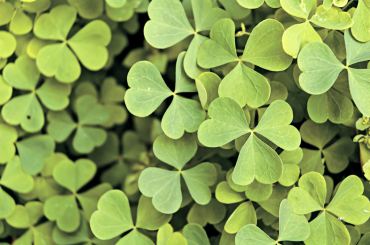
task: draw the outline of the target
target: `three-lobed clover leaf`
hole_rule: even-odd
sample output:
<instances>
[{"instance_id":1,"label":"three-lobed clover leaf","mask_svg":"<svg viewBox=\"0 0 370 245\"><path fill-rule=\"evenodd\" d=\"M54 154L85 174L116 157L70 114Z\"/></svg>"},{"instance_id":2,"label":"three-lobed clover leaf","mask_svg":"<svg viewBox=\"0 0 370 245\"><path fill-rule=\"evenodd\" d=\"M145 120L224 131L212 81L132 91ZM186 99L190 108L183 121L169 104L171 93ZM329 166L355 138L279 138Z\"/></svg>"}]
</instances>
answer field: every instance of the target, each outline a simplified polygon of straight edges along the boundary
<instances>
[{"instance_id":1,"label":"three-lobed clover leaf","mask_svg":"<svg viewBox=\"0 0 370 245\"><path fill-rule=\"evenodd\" d=\"M361 43L355 40L347 30L344 35L346 48L346 65L342 64L336 57L330 48L325 43L311 43L305 46L300 53L298 59L298 66L302 72L299 78L300 84L303 90L311 94L318 95L327 92L334 84L337 80L340 73L344 70L346 70L348 74L348 80L350 93L354 102L361 113L365 115L370 115L370 111L369 107L370 101L366 93L370 88L370 83L367 78L369 77L370 71L369 69L364 69L352 68L350 66L369 59L369 54L366 50L368 49L370 42L365 43Z\"/></svg>"},{"instance_id":2,"label":"three-lobed clover leaf","mask_svg":"<svg viewBox=\"0 0 370 245\"><path fill-rule=\"evenodd\" d=\"M195 85L187 78L183 71L184 53L181 53L178 57L176 65L176 83L174 93L169 89L157 68L151 63L147 61L141 61L132 66L129 72L127 80L130 88L126 91L125 98L125 103L129 112L136 116L145 117L151 114L162 104L164 100L171 96L173 97L171 103L164 114L161 122L161 126L165 134L169 137L175 139L181 138L185 132L192 133L197 131L200 124L205 119L205 113L198 101L184 97L179 94L191 93L196 91Z\"/></svg>"},{"instance_id":3,"label":"three-lobed clover leaf","mask_svg":"<svg viewBox=\"0 0 370 245\"><path fill-rule=\"evenodd\" d=\"M228 17L228 13L220 8L211 0L202 0L204 1L191 0L191 11L192 9L194 28L188 17L180 0L154 0L149 4L148 13L150 20L144 25L144 35L149 44L156 48L160 48L161 49L170 47L191 36L193 36L193 38L184 57L184 67L186 74L192 78L194 78L200 74L203 70L196 64L197 54L201 49L200 46L207 38L200 32L209 31L213 23L222 18Z\"/></svg>"},{"instance_id":4,"label":"three-lobed clover leaf","mask_svg":"<svg viewBox=\"0 0 370 245\"><path fill-rule=\"evenodd\" d=\"M44 118L44 113L40 101L49 109L55 111L62 110L68 106L69 102L69 96L71 89L69 85L60 83L53 79L48 79L40 84L40 74L33 60L25 56L20 56L14 63L10 63L3 69L3 76L6 82L15 90L27 91L27 93L14 97L3 106L1 113L6 122L12 125L20 125L25 130L29 132L37 132L43 127L45 119Z\"/></svg>"},{"instance_id":5,"label":"three-lobed clover leaf","mask_svg":"<svg viewBox=\"0 0 370 245\"><path fill-rule=\"evenodd\" d=\"M148 230L150 231L157 230L163 225L169 221L171 217L170 215L159 213L152 205L150 199L142 196L140 197L136 216L136 223L134 223L131 212L129 201L125 193L119 190L111 190L102 195L98 202L98 208L91 216L90 224L92 231L96 237L102 240L106 240L114 238L124 233L129 232L116 243L121 245L128 244L154 244L151 239L139 231L139 229Z\"/></svg>"},{"instance_id":6,"label":"three-lobed clover leaf","mask_svg":"<svg viewBox=\"0 0 370 245\"><path fill-rule=\"evenodd\" d=\"M256 225L250 224L243 227L237 234L235 238L235 245L271 245L278 244L282 241L305 241L309 237L310 233L310 227L308 222L305 216L296 214L293 211L293 209L289 203L285 198L280 204L279 213L279 234L276 240L273 239L258 227Z\"/></svg>"},{"instance_id":7,"label":"three-lobed clover leaf","mask_svg":"<svg viewBox=\"0 0 370 245\"><path fill-rule=\"evenodd\" d=\"M225 97L221 97L213 101L209 107L208 112L210 118L202 123L198 131L199 142L208 147L220 147L242 136L248 136L247 140L242 147L239 154L232 178L235 183L241 185L248 185L255 179L259 182L265 184L270 184L278 181L282 173L282 162L276 151L264 142L267 139L274 144L285 150L294 150L298 148L300 144L300 136L298 130L293 126L289 125L294 117L291 108L286 102L279 100L273 102L266 110L261 118L257 127L250 129L246 115L242 108L233 100Z\"/></svg>"},{"instance_id":8,"label":"three-lobed clover leaf","mask_svg":"<svg viewBox=\"0 0 370 245\"><path fill-rule=\"evenodd\" d=\"M302 20L302 23L292 25L286 29L282 38L282 41L285 52L295 58L297 57L299 52L306 44L314 42L322 42L322 38L316 31L312 25L313 24L320 27L336 30L344 30L349 28L352 26L353 22L350 14L334 6L325 7L324 5L317 6L317 0L281 0L281 6L288 14L301 20Z\"/></svg>"},{"instance_id":9,"label":"three-lobed clover leaf","mask_svg":"<svg viewBox=\"0 0 370 245\"><path fill-rule=\"evenodd\" d=\"M300 178L298 187L291 189L288 195L288 200L293 209L296 214L308 214L320 210L320 214L310 222L311 233L310 237L306 240L306 244L318 244L335 242L337 244L348 244L350 240L348 231L342 221L356 225L362 224L367 221L370 215L369 209L370 203L367 197L363 195L364 189L362 181L356 176L352 175L347 177L340 183L329 204L325 205L327 197L327 185L323 176L316 172L311 172L304 175ZM334 227L328 230L327 227Z\"/></svg>"},{"instance_id":10,"label":"three-lobed clover leaf","mask_svg":"<svg viewBox=\"0 0 370 245\"><path fill-rule=\"evenodd\" d=\"M50 0L37 0L33 1L21 0L16 0L11 2L4 2L0 3L0 11L1 15L0 20L0 26L7 25L10 31L16 35L23 35L31 32L33 25L33 18L27 13L36 14L41 13L49 8L51 3Z\"/></svg>"},{"instance_id":11,"label":"three-lobed clover leaf","mask_svg":"<svg viewBox=\"0 0 370 245\"><path fill-rule=\"evenodd\" d=\"M227 97L232 98L242 106L247 105L251 107L256 108L266 103L270 96L271 89L268 80L262 75L246 65L245 62L254 64L268 70L277 71L285 70L291 63L292 59L284 53L281 43L271 40L280 40L285 29L280 22L272 19L268 19L261 22L253 29L247 42L243 53L241 57L238 56L235 43L235 27L234 22L230 19L222 19L215 23L212 27L210 34L210 39L206 40L200 47L197 60L199 65L204 68L212 68L231 63L236 63L235 67L223 78L218 88L218 92L221 97Z\"/></svg>"},{"instance_id":12,"label":"three-lobed clover leaf","mask_svg":"<svg viewBox=\"0 0 370 245\"><path fill-rule=\"evenodd\" d=\"M38 52L36 60L37 67L43 75L50 77L54 77L58 80L65 83L71 83L75 81L80 77L81 70L80 61L84 67L90 70L95 71L104 67L108 59L108 53L107 46L111 39L111 32L109 27L104 21L98 20L91 21L75 34L71 37L67 36L73 26L77 16L77 12L73 7L66 5L60 5L55 7L48 13L42 14L35 23L34 32L37 37L44 40L55 41L50 44L46 45Z\"/></svg>"},{"instance_id":13,"label":"three-lobed clover leaf","mask_svg":"<svg viewBox=\"0 0 370 245\"><path fill-rule=\"evenodd\" d=\"M97 202L100 196L111 188L110 185L103 183L92 188L80 194L79 190L89 182L94 176L96 172L96 165L91 161L87 159L79 159L74 163L68 159L60 161L56 166L54 166L52 174L53 178L57 183L68 191L65 195L54 195L45 200L44 207L44 213L47 218L52 221L56 221L57 227L63 231L68 232L72 232L77 230L81 223L80 207L82 208L83 214L86 219L90 218L91 214L95 211Z\"/></svg>"},{"instance_id":14,"label":"three-lobed clover leaf","mask_svg":"<svg viewBox=\"0 0 370 245\"><path fill-rule=\"evenodd\" d=\"M304 174L310 171L316 171L322 173L324 172L324 163L329 172L334 173L338 173L344 170L349 165L349 157L354 153L354 144L349 137L341 137L337 140L334 140L338 133L338 129L329 123L321 124L317 124L309 120L303 123L300 129L301 136L303 141L313 146L318 149L311 149L305 148L303 149L304 157L301 164L301 169Z\"/></svg>"},{"instance_id":15,"label":"three-lobed clover leaf","mask_svg":"<svg viewBox=\"0 0 370 245\"><path fill-rule=\"evenodd\" d=\"M49 135L57 142L63 142L67 140L74 131L75 131L72 142L73 149L79 153L91 153L95 147L103 145L107 137L107 132L98 126L105 125L110 118L110 114L103 105L98 102L96 97L91 95L84 95L77 98L74 104L74 111L77 116L78 122L75 122L67 111L55 112L48 112L48 119L49 123L47 129Z\"/></svg>"},{"instance_id":16,"label":"three-lobed clover leaf","mask_svg":"<svg viewBox=\"0 0 370 245\"><path fill-rule=\"evenodd\" d=\"M186 185L191 196L195 202L201 205L207 205L211 200L211 190L208 188L215 183L217 177L217 173L216 169L212 163L206 162L201 163L193 167L187 168L185 166L194 156L198 148L194 135L186 135L177 140L171 139L162 134L154 141L153 148L154 153L157 158L175 169L176 170L170 170L154 167L145 168L140 175L138 182L139 188L142 194L148 197L152 197L153 206L160 212L169 214L174 213L180 209L183 198L181 182L182 177Z\"/></svg>"},{"instance_id":17,"label":"three-lobed clover leaf","mask_svg":"<svg viewBox=\"0 0 370 245\"><path fill-rule=\"evenodd\" d=\"M369 42L370 40L370 23L368 19L368 17L370 13L370 4L365 0L361 0L363 1L358 1L358 3L356 9L353 14L352 18L354 23L351 29L351 32L356 39L361 42Z\"/></svg>"}]
</instances>

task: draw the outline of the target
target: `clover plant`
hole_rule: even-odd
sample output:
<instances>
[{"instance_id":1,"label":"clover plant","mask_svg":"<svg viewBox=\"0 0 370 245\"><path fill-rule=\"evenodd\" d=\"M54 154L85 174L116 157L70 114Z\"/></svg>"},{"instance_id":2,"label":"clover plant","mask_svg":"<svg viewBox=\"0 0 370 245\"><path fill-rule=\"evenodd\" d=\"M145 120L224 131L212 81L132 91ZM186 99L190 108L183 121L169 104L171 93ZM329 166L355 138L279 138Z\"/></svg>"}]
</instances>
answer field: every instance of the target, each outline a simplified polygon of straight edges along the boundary
<instances>
[{"instance_id":1,"label":"clover plant","mask_svg":"<svg viewBox=\"0 0 370 245\"><path fill-rule=\"evenodd\" d=\"M0 244L29 245L117 244L122 245L252 245L305 244L370 245L370 0L0 0Z\"/></svg>"}]
</instances>

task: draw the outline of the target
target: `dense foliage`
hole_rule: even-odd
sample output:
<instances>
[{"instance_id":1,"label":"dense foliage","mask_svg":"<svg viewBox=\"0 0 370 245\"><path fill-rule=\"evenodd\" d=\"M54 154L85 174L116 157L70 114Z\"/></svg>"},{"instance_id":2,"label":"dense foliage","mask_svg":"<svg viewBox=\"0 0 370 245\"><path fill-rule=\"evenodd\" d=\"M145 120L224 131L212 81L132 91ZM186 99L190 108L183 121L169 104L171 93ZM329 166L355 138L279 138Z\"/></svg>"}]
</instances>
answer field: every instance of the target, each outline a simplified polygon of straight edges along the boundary
<instances>
[{"instance_id":1,"label":"dense foliage","mask_svg":"<svg viewBox=\"0 0 370 245\"><path fill-rule=\"evenodd\" d=\"M370 96L370 0L67 0L0 0L0 244L28 245L77 244L162 245L271 245L278 244L339 245L370 244Z\"/></svg>"}]
</instances>

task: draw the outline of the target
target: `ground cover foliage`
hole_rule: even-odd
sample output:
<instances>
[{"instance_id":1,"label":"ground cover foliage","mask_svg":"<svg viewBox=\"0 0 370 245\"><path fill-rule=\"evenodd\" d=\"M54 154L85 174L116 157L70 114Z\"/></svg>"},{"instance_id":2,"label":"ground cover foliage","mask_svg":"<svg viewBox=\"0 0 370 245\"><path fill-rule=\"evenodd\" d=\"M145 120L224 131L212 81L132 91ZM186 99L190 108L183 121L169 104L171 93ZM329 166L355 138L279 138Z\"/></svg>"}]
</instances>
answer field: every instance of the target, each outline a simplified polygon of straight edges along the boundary
<instances>
[{"instance_id":1,"label":"ground cover foliage","mask_svg":"<svg viewBox=\"0 0 370 245\"><path fill-rule=\"evenodd\" d=\"M77 244L164 245L266 245L281 244L335 245L370 244L370 138L370 0L55 0L0 0L0 244L28 245Z\"/></svg>"}]
</instances>

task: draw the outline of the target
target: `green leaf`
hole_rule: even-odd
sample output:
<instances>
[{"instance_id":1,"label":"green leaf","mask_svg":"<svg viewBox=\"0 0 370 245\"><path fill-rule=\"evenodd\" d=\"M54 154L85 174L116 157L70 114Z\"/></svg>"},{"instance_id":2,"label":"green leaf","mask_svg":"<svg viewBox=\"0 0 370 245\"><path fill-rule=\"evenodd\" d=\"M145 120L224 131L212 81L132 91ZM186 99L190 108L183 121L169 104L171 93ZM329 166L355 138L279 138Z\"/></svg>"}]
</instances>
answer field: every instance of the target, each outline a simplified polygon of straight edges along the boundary
<instances>
[{"instance_id":1,"label":"green leaf","mask_svg":"<svg viewBox=\"0 0 370 245\"><path fill-rule=\"evenodd\" d=\"M18 134L16 129L6 124L2 123L0 123L0 136L1 134L0 143L0 163L5 163L12 159L16 152L15 143L18 137Z\"/></svg>"},{"instance_id":2,"label":"green leaf","mask_svg":"<svg viewBox=\"0 0 370 245\"><path fill-rule=\"evenodd\" d=\"M0 184L10 189L19 193L27 193L31 191L34 187L34 181L32 177L33 176L28 175L22 168L21 163L19 157L16 156L11 160L7 163L6 167L1 177Z\"/></svg>"},{"instance_id":3,"label":"green leaf","mask_svg":"<svg viewBox=\"0 0 370 245\"><path fill-rule=\"evenodd\" d=\"M125 98L125 102L128 110L134 115L142 117L146 117L155 111L162 102L172 94L171 90L167 86L158 70L152 63L145 61L141 61L132 66L130 70L127 78L128 84L130 88L126 91Z\"/></svg>"},{"instance_id":4,"label":"green leaf","mask_svg":"<svg viewBox=\"0 0 370 245\"><path fill-rule=\"evenodd\" d=\"M0 105L2 105L4 104L11 99L13 91L12 85L11 87L8 83L7 83L3 77L4 76L0 76Z\"/></svg>"},{"instance_id":5,"label":"green leaf","mask_svg":"<svg viewBox=\"0 0 370 245\"><path fill-rule=\"evenodd\" d=\"M73 193L75 193L90 181L94 177L96 170L96 165L92 161L85 159L80 159L74 163L68 160L60 162L53 170L53 177L57 183L71 191Z\"/></svg>"},{"instance_id":6,"label":"green leaf","mask_svg":"<svg viewBox=\"0 0 370 245\"><path fill-rule=\"evenodd\" d=\"M208 110L208 114L210 118L202 123L199 128L198 133L199 142L208 147L218 147L224 145L237 138L248 133L250 131L248 122L245 114L241 107L233 100L228 98L217 98L210 105Z\"/></svg>"},{"instance_id":7,"label":"green leaf","mask_svg":"<svg viewBox=\"0 0 370 245\"><path fill-rule=\"evenodd\" d=\"M278 21L273 19L266 19L258 24L251 33L242 56L243 60L268 70L275 71L281 71L287 69L290 65L292 61L292 58L284 52L282 44L282 37L284 32L284 28L282 24Z\"/></svg>"},{"instance_id":8,"label":"green leaf","mask_svg":"<svg viewBox=\"0 0 370 245\"><path fill-rule=\"evenodd\" d=\"M156 157L162 161L174 167L180 171L185 165L188 162L193 158L197 150L197 145L195 137L191 135L186 135L178 140L174 140L169 138L164 135L159 135L156 139L153 144L153 151Z\"/></svg>"},{"instance_id":9,"label":"green leaf","mask_svg":"<svg viewBox=\"0 0 370 245\"><path fill-rule=\"evenodd\" d=\"M98 209L92 214L90 222L91 229L95 236L101 239L105 240L113 238L135 227L132 220L129 202L127 197L122 191L118 190L112 190L105 193L99 200L98 205Z\"/></svg>"},{"instance_id":10,"label":"green leaf","mask_svg":"<svg viewBox=\"0 0 370 245\"><path fill-rule=\"evenodd\" d=\"M311 17L310 21L314 24L321 27L329 29L338 30L342 30L347 29L351 27L353 23L351 16L348 12L345 12L338 8L333 7L329 8L325 8L324 6L319 6L316 10L315 14Z\"/></svg>"},{"instance_id":11,"label":"green leaf","mask_svg":"<svg viewBox=\"0 0 370 245\"><path fill-rule=\"evenodd\" d=\"M26 90L31 91L36 88L36 86L40 78L40 74L34 61L26 56L19 56L14 63L10 63L4 68L3 73L4 78L8 84L17 89L22 90Z\"/></svg>"},{"instance_id":12,"label":"green leaf","mask_svg":"<svg viewBox=\"0 0 370 245\"><path fill-rule=\"evenodd\" d=\"M157 235L157 245L169 245L173 244L182 245L187 245L187 241L183 235L179 232L174 232L172 226L169 224L165 224L158 230Z\"/></svg>"},{"instance_id":13,"label":"green leaf","mask_svg":"<svg viewBox=\"0 0 370 245\"><path fill-rule=\"evenodd\" d=\"M40 202L33 201L27 203L23 206L21 205L17 205L15 210L12 215L7 218L6 221L12 226L18 228L28 228L36 223L43 215L43 204Z\"/></svg>"},{"instance_id":14,"label":"green leaf","mask_svg":"<svg viewBox=\"0 0 370 245\"><path fill-rule=\"evenodd\" d=\"M325 199L327 194L326 191L326 184L325 180L323 176L316 172L310 172L305 174L300 178L299 183L299 187L293 187L289 193L288 200L296 214L305 214L320 210L324 208Z\"/></svg>"},{"instance_id":15,"label":"green leaf","mask_svg":"<svg viewBox=\"0 0 370 245\"><path fill-rule=\"evenodd\" d=\"M352 34L348 31L348 30L344 32L345 45L346 55L346 61L347 65L352 65L361 62L366 61L370 59L370 42L365 42L367 43L360 42L353 38Z\"/></svg>"},{"instance_id":16,"label":"green leaf","mask_svg":"<svg viewBox=\"0 0 370 245\"><path fill-rule=\"evenodd\" d=\"M151 239L146 236L138 231L139 230L132 230L131 232L119 240L116 244L119 245L131 244L150 245L154 245L154 244Z\"/></svg>"},{"instance_id":17,"label":"green leaf","mask_svg":"<svg viewBox=\"0 0 370 245\"><path fill-rule=\"evenodd\" d=\"M205 119L206 115L198 101L182 97L183 96L174 95L172 101L170 105L163 116L161 123L161 127L165 134L171 138L175 139L179 139L183 136L185 132L192 133L197 131L200 125L203 121Z\"/></svg>"},{"instance_id":18,"label":"green leaf","mask_svg":"<svg viewBox=\"0 0 370 245\"><path fill-rule=\"evenodd\" d=\"M236 233L244 226L248 224L252 224L256 225L257 221L257 215L254 207L252 203L250 202L244 202L238 206L232 213L228 218L225 224L224 229L227 233L231 234L235 234Z\"/></svg>"},{"instance_id":19,"label":"green leaf","mask_svg":"<svg viewBox=\"0 0 370 245\"><path fill-rule=\"evenodd\" d=\"M168 214L175 213L180 208L182 200L181 186L180 179L180 172L151 167L150 167L143 170L139 177L138 184L140 190L143 195L148 197L152 197L152 202L155 208L162 213Z\"/></svg>"},{"instance_id":20,"label":"green leaf","mask_svg":"<svg viewBox=\"0 0 370 245\"><path fill-rule=\"evenodd\" d=\"M370 215L370 203L367 197L363 196L364 188L361 180L356 176L352 175L345 178L341 183L329 205L327 206L327 210L340 218L340 220L356 225L363 224L369 219Z\"/></svg>"},{"instance_id":21,"label":"green leaf","mask_svg":"<svg viewBox=\"0 0 370 245\"><path fill-rule=\"evenodd\" d=\"M300 135L298 130L293 126L289 125L293 119L293 112L291 108L287 102L280 100L273 101L268 108L267 108L257 126L253 131L262 135L269 140L281 148L288 151L294 150L298 148L300 144Z\"/></svg>"},{"instance_id":22,"label":"green leaf","mask_svg":"<svg viewBox=\"0 0 370 245\"><path fill-rule=\"evenodd\" d=\"M150 19L145 25L144 29L144 33L145 37L149 44L157 48L167 48L172 46L186 38L194 33L193 28L189 22L183 7L180 1L176 0L155 0L150 3L148 10L148 14Z\"/></svg>"},{"instance_id":23,"label":"green leaf","mask_svg":"<svg viewBox=\"0 0 370 245\"><path fill-rule=\"evenodd\" d=\"M317 218L310 222L311 236L304 242L309 245L329 244L333 243L341 245L350 244L350 236L347 229L346 229L345 225L332 215L326 212L322 212Z\"/></svg>"},{"instance_id":24,"label":"green leaf","mask_svg":"<svg viewBox=\"0 0 370 245\"><path fill-rule=\"evenodd\" d=\"M137 212L136 225L138 227L147 230L157 230L163 225L169 222L171 218L171 215L163 214L157 211L154 207L150 199L143 196L141 196L139 200L138 208Z\"/></svg>"},{"instance_id":25,"label":"green leaf","mask_svg":"<svg viewBox=\"0 0 370 245\"><path fill-rule=\"evenodd\" d=\"M244 8L251 9L256 9L262 6L264 2L264 0L236 0L238 4Z\"/></svg>"},{"instance_id":26,"label":"green leaf","mask_svg":"<svg viewBox=\"0 0 370 245\"><path fill-rule=\"evenodd\" d=\"M368 78L370 74L370 69L359 69L349 68L348 71L349 82L349 86L353 101L354 101L357 107L362 114L366 116L370 115L370 109L369 105L370 101L369 97L366 95L366 91L369 91L370 87L370 82Z\"/></svg>"},{"instance_id":27,"label":"green leaf","mask_svg":"<svg viewBox=\"0 0 370 245\"><path fill-rule=\"evenodd\" d=\"M256 108L266 103L270 96L271 90L269 82L264 76L250 68L242 63L238 63L235 68L228 73L221 82L218 89L218 94L222 97L227 97L231 98L237 102L241 107L247 105L253 108Z\"/></svg>"},{"instance_id":28,"label":"green leaf","mask_svg":"<svg viewBox=\"0 0 370 245\"><path fill-rule=\"evenodd\" d=\"M0 187L0 217L3 219L9 217L14 211L16 207L16 205L14 199Z\"/></svg>"},{"instance_id":29,"label":"green leaf","mask_svg":"<svg viewBox=\"0 0 370 245\"><path fill-rule=\"evenodd\" d=\"M209 105L212 101L218 97L218 87L221 81L221 79L217 74L210 72L204 72L197 77L195 81L196 86L198 93L199 99L201 104L204 109L207 109Z\"/></svg>"},{"instance_id":30,"label":"green leaf","mask_svg":"<svg viewBox=\"0 0 370 245\"><path fill-rule=\"evenodd\" d=\"M277 153L269 146L253 134L249 136L247 141L242 148L238 157L237 162L235 168L233 172L232 179L236 184L241 185L247 185L253 182L255 179L259 182L265 184L270 184L278 181L282 173L282 162Z\"/></svg>"},{"instance_id":31,"label":"green leaf","mask_svg":"<svg viewBox=\"0 0 370 245\"><path fill-rule=\"evenodd\" d=\"M279 217L279 236L278 241L305 241L309 237L310 233L310 228L306 217L302 215L298 215L294 213L292 208L289 203L285 198L280 204Z\"/></svg>"},{"instance_id":32,"label":"green leaf","mask_svg":"<svg viewBox=\"0 0 370 245\"><path fill-rule=\"evenodd\" d=\"M81 68L76 57L75 56L65 43L58 43L44 46L37 54L36 62L38 68L42 74L48 77L55 77L59 81L65 83L71 83L77 80L81 73Z\"/></svg>"},{"instance_id":33,"label":"green leaf","mask_svg":"<svg viewBox=\"0 0 370 245\"><path fill-rule=\"evenodd\" d=\"M217 179L217 171L213 164L209 163L202 163L192 168L185 170L181 173L189 190L190 194L193 198L196 203L203 205L205 205L209 203L211 199L211 190L208 188L213 185L214 185Z\"/></svg>"},{"instance_id":34,"label":"green leaf","mask_svg":"<svg viewBox=\"0 0 370 245\"><path fill-rule=\"evenodd\" d=\"M47 199L44 204L44 214L49 220L56 221L58 228L66 232L72 232L78 229L81 219L78 206L74 196L72 195L63 196L59 195L54 195Z\"/></svg>"},{"instance_id":35,"label":"green leaf","mask_svg":"<svg viewBox=\"0 0 370 245\"><path fill-rule=\"evenodd\" d=\"M197 60L199 65L204 68L211 68L227 64L228 63L235 62L239 61L236 51L235 38L235 27L234 22L230 19L221 19L214 24L210 32L210 39L203 42L199 49L198 54Z\"/></svg>"},{"instance_id":36,"label":"green leaf","mask_svg":"<svg viewBox=\"0 0 370 245\"><path fill-rule=\"evenodd\" d=\"M293 25L287 28L284 33L282 37L282 43L284 51L288 54L294 58L298 58L297 57L300 51L303 47L309 43L319 42L323 42L320 36L308 21L306 21L306 22L298 24Z\"/></svg>"},{"instance_id":37,"label":"green leaf","mask_svg":"<svg viewBox=\"0 0 370 245\"><path fill-rule=\"evenodd\" d=\"M11 56L14 52L16 48L17 43L16 40L13 35L5 31L0 31L0 58L7 58Z\"/></svg>"},{"instance_id":38,"label":"green leaf","mask_svg":"<svg viewBox=\"0 0 370 245\"><path fill-rule=\"evenodd\" d=\"M358 1L358 4L352 18L354 24L353 25L351 29L353 35L358 41L362 42L366 42L370 41L370 21L368 17L370 13L370 8L369 4L365 1Z\"/></svg>"},{"instance_id":39,"label":"green leaf","mask_svg":"<svg viewBox=\"0 0 370 245\"><path fill-rule=\"evenodd\" d=\"M208 239L207 234L203 228L199 225L195 224L188 224L184 227L183 232L183 233L187 241L187 244L190 245L210 245L210 243Z\"/></svg>"},{"instance_id":40,"label":"green leaf","mask_svg":"<svg viewBox=\"0 0 370 245\"><path fill-rule=\"evenodd\" d=\"M317 4L316 0L302 0L304 1L296 0L281 0L280 2L283 9L289 14L296 17L304 19L308 19L309 15L310 15L311 11L315 9Z\"/></svg>"},{"instance_id":41,"label":"green leaf","mask_svg":"<svg viewBox=\"0 0 370 245\"><path fill-rule=\"evenodd\" d=\"M226 207L215 199L212 198L210 202L206 205L204 205L194 204L189 211L187 215L187 219L188 223L196 223L201 225L204 226L208 224L217 224L221 222L224 218L226 214Z\"/></svg>"},{"instance_id":42,"label":"green leaf","mask_svg":"<svg viewBox=\"0 0 370 245\"><path fill-rule=\"evenodd\" d=\"M90 22L85 26L70 39L68 40L68 44L74 52L82 64L87 68L91 70L96 71L104 67L108 60L108 51L106 47L111 41L111 32L109 26L104 22L100 20L97 20Z\"/></svg>"},{"instance_id":43,"label":"green leaf","mask_svg":"<svg viewBox=\"0 0 370 245\"><path fill-rule=\"evenodd\" d=\"M227 204L236 203L243 201L246 198L241 194L232 190L226 181L221 181L223 182L218 183L215 193L216 198L219 202Z\"/></svg>"},{"instance_id":44,"label":"green leaf","mask_svg":"<svg viewBox=\"0 0 370 245\"><path fill-rule=\"evenodd\" d=\"M237 234L235 238L235 244L238 245L272 245L276 244L276 241L272 239L264 232L258 227L257 226L252 224L247 224L249 225L244 226Z\"/></svg>"},{"instance_id":45,"label":"green leaf","mask_svg":"<svg viewBox=\"0 0 370 245\"><path fill-rule=\"evenodd\" d=\"M344 65L338 61L336 57L329 47L325 44L316 42L308 44L303 48L299 55L298 60L298 66L302 72L299 78L299 82L303 90L309 93L314 95L321 94L329 90L333 85L337 79L340 72L344 69Z\"/></svg>"},{"instance_id":46,"label":"green leaf","mask_svg":"<svg viewBox=\"0 0 370 245\"><path fill-rule=\"evenodd\" d=\"M47 135L35 135L18 142L16 144L22 167L27 173L34 175L38 173L43 169L46 159L51 156L55 149L55 143L51 137Z\"/></svg>"}]
</instances>

